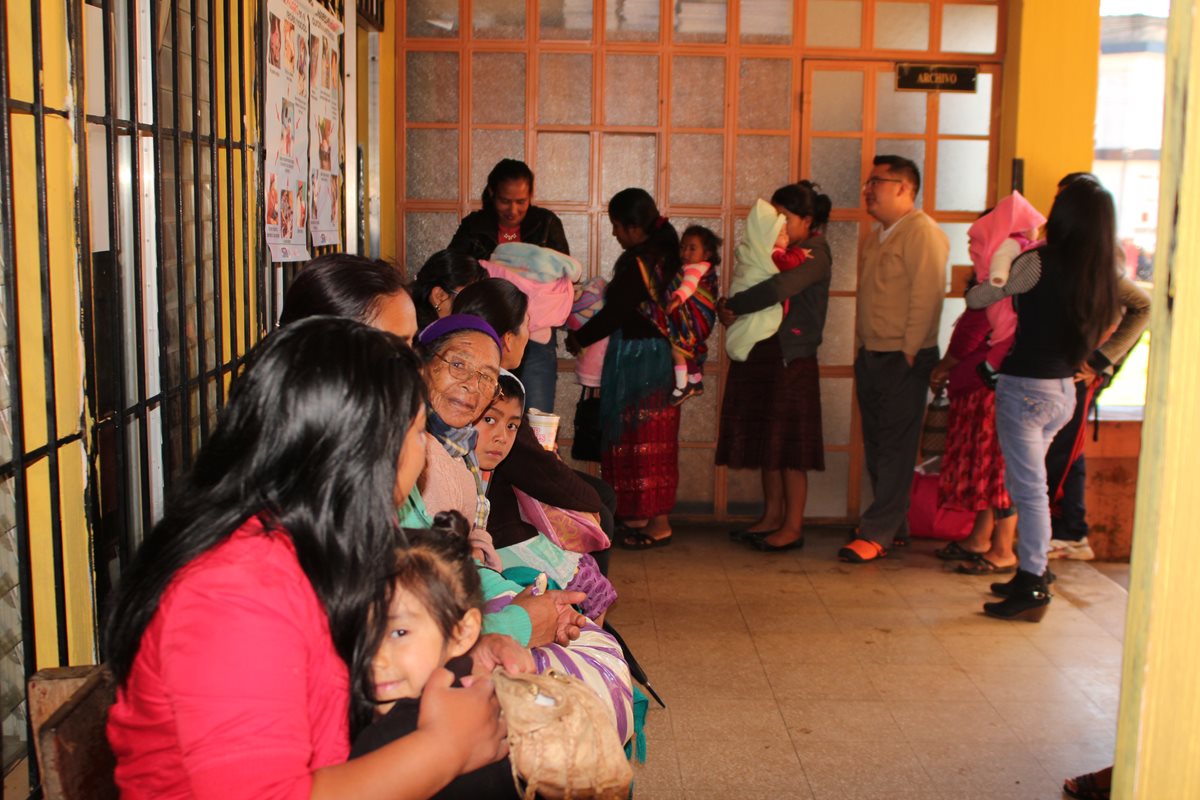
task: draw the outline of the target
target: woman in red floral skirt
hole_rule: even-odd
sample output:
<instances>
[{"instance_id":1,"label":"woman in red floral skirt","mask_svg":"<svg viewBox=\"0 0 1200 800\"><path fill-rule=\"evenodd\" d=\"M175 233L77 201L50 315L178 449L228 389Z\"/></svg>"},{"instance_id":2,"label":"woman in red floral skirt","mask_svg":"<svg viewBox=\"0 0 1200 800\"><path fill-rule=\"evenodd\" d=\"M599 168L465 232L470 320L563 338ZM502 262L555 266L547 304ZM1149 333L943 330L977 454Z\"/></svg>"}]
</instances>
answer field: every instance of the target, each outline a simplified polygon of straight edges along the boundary
<instances>
[{"instance_id":1,"label":"woman in red floral skirt","mask_svg":"<svg viewBox=\"0 0 1200 800\"><path fill-rule=\"evenodd\" d=\"M935 552L941 559L965 561L955 571L975 575L1011 573L1016 570L1017 559L1012 547L1017 521L1016 512L1004 484L1004 462L996 433L994 389L984 383L978 369L989 351L990 326L985 312L967 309L957 321L945 356L930 375L934 391L947 386L950 405L946 451L943 457L939 488L939 501L942 506L976 512L975 526L963 543L953 542Z\"/></svg>"}]
</instances>

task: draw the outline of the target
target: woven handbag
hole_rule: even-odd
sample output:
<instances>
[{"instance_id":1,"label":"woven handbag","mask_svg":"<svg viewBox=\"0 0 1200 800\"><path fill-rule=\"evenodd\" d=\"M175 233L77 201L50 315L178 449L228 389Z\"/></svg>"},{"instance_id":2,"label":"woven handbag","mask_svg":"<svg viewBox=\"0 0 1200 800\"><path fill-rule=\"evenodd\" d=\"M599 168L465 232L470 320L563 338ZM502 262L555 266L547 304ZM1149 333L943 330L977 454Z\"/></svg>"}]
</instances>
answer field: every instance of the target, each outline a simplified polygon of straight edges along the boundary
<instances>
[{"instance_id":1,"label":"woven handbag","mask_svg":"<svg viewBox=\"0 0 1200 800\"><path fill-rule=\"evenodd\" d=\"M596 800L627 800L634 775L618 736L612 713L607 710L596 693L580 680L554 670L541 674L511 674L499 669L493 673L496 692L507 726L511 762L518 791L525 800L534 800L535 796L552 800L567 798L592 798Z\"/></svg>"}]
</instances>

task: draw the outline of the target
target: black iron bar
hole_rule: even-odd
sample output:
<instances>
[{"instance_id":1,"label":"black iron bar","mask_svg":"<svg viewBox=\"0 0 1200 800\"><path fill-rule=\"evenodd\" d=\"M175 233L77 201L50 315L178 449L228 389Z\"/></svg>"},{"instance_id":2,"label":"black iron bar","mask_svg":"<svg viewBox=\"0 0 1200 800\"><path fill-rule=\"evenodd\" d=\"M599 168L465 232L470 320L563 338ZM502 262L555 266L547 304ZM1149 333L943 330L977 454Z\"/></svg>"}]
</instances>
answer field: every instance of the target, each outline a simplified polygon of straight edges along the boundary
<instances>
[{"instance_id":1,"label":"black iron bar","mask_svg":"<svg viewBox=\"0 0 1200 800\"><path fill-rule=\"evenodd\" d=\"M0 479L5 479L15 476L20 471L24 471L48 455L51 449L58 450L67 445L84 440L82 432L76 432L56 439L53 443L39 446L22 454L20 459L15 458L5 463L0 465Z\"/></svg>"},{"instance_id":2,"label":"black iron bar","mask_svg":"<svg viewBox=\"0 0 1200 800\"><path fill-rule=\"evenodd\" d=\"M224 138L225 146L225 198L226 244L225 263L228 285L228 325L231 361L236 361L241 351L238 342L238 319L236 254L235 250L234 187L232 131L233 100L232 89L232 59L230 55L231 27L229 0L224 0L222 7L223 53L222 73L224 78L222 99L225 112ZM210 9L210 60L216 59L215 34L213 30L212 9ZM225 387L222 381L219 385L218 402L223 406L225 395ZM219 200L214 206L214 218L220 210ZM214 157L214 177L217 168ZM215 129L211 132L216 135Z\"/></svg>"},{"instance_id":3,"label":"black iron bar","mask_svg":"<svg viewBox=\"0 0 1200 800\"><path fill-rule=\"evenodd\" d=\"M39 272L41 288L42 337L47 443L58 439L57 424L56 360L54 350L53 309L51 301L50 258L45 139L45 116L42 110L44 87L41 5L38 0L31 0L32 67L34 79L34 107L33 114L39 250ZM47 452L50 505L51 548L55 581L55 599L57 643L59 665L70 665L65 591L66 586L62 531L61 494L58 451L51 447Z\"/></svg>"},{"instance_id":4,"label":"black iron bar","mask_svg":"<svg viewBox=\"0 0 1200 800\"><path fill-rule=\"evenodd\" d=\"M273 311L274 307L275 271L266 242L265 219L265 180L266 164L264 128L265 120L265 75L266 51L263 45L265 20L262 3L257 3L254 30L254 40L259 46L255 60L254 102L256 107L258 124L256 132L255 159L258 169L255 219L259 246L258 267L259 336L264 335L274 324L277 316Z\"/></svg>"},{"instance_id":5,"label":"black iron bar","mask_svg":"<svg viewBox=\"0 0 1200 800\"><path fill-rule=\"evenodd\" d=\"M114 344L116 373L116 409L126 406L126 385L124 297L124 273L121 256L123 252L119 225L121 201L117 165L118 153L115 120L117 115L115 23L111 0L104 0L101 7L106 119L105 130L105 151L107 156L108 222L109 250L113 253L116 321L111 332ZM133 504L127 471L128 445L123 417L116 415L114 480L118 483L120 500L114 509L116 530L123 532L128 529L128 516ZM93 435L90 460L92 480L103 489L98 466L100 458L100 441L97 428ZM87 349L91 371L95 372L98 359L93 333L94 315L92 324L85 324L85 330L91 340ZM127 564L131 553L122 534L117 541L118 564ZM93 393L93 415L98 416L102 414L98 381ZM102 515L102 491L92 491L96 519ZM94 281L91 289L85 291L84 310L94 307ZM77 64L85 63L80 53L73 61ZM91 216L83 213L80 220L86 220ZM76 96L83 96L82 85ZM90 237L81 236L81 241L89 241ZM90 276L90 267L82 272ZM80 148L81 155L87 148ZM93 543L93 558L96 550Z\"/></svg>"},{"instance_id":6,"label":"black iron bar","mask_svg":"<svg viewBox=\"0 0 1200 800\"><path fill-rule=\"evenodd\" d=\"M245 350L249 350L253 344L250 308L251 276L250 257L251 199L251 185L248 153L249 147L246 120L248 106L245 49L242 45L246 24L244 0L238 0L238 79L239 93L238 114L240 137L242 212L242 256L243 300L246 310L243 320ZM257 288L256 297L256 307L261 309L261 283L256 281L259 271L256 260L254 270ZM253 206L257 211L257 198ZM262 320L262 314L258 313L258 320Z\"/></svg>"},{"instance_id":7,"label":"black iron bar","mask_svg":"<svg viewBox=\"0 0 1200 800\"><path fill-rule=\"evenodd\" d=\"M207 9L207 43L209 53L207 65L208 89L208 109L210 210L212 243L211 268L213 287L212 305L214 340L214 365L224 364L224 335L226 327L222 316L221 257L222 253L220 231L221 222L220 199L230 189L226 185L222 193L216 137L219 117L219 99L216 81L216 50L214 9L212 0L205 0ZM214 386L215 408L218 413L224 404L224 388L221 382L216 382ZM195 22L195 5L201 0L193 0L193 21ZM197 39L194 33L193 53L198 50L195 44Z\"/></svg>"},{"instance_id":8,"label":"black iron bar","mask_svg":"<svg viewBox=\"0 0 1200 800\"><path fill-rule=\"evenodd\" d=\"M10 110L24 112L32 116L35 112L37 105L34 101L26 101L15 99L10 99L8 103ZM45 117L55 117L65 119L70 119L74 113L70 110L47 106L43 104L40 113Z\"/></svg>"},{"instance_id":9,"label":"black iron bar","mask_svg":"<svg viewBox=\"0 0 1200 800\"><path fill-rule=\"evenodd\" d=\"M202 170L202 147L196 139L201 133L202 118L200 96L199 23L197 9L200 0L192 0L189 4L191 64L191 79L190 83L191 105L190 123L193 139L191 148L193 176L192 180L194 268L194 287L195 295L194 316L196 328L197 356L197 373L207 366L205 302L205 260L204 256ZM202 443L208 436L208 385L202 382L198 388L198 412L199 438ZM176 18L179 12L180 4L176 4Z\"/></svg>"},{"instance_id":10,"label":"black iron bar","mask_svg":"<svg viewBox=\"0 0 1200 800\"><path fill-rule=\"evenodd\" d=\"M142 200L141 138L136 135L129 137L131 176L131 208L133 269L134 277L134 326L136 369L136 397L145 398L148 391L146 352L146 317L144 291L145 265L142 238L143 215ZM142 533L148 533L153 522L153 511L151 503L149 415L143 401L138 401L134 415L138 422L139 444L139 469ZM129 55L128 65L130 117L139 123L137 129L140 133L141 99L137 10L132 3L126 5L128 30L127 51ZM127 551L131 554L136 548L133 529L123 530ZM155 238L159 238L157 228L152 225L148 229ZM146 127L153 143L153 126Z\"/></svg>"},{"instance_id":11,"label":"black iron bar","mask_svg":"<svg viewBox=\"0 0 1200 800\"><path fill-rule=\"evenodd\" d=\"M171 127L173 151L173 197L175 214L177 331L179 356L178 386L180 398L178 430L181 463L177 471L166 476L167 485L173 484L175 477L191 464L191 399L185 380L189 370L189 352L187 332L186 263L184 219L183 164L181 132L182 103L179 72L182 63L178 25L178 4L170 3L172 121ZM198 180L198 176L193 175L193 180Z\"/></svg>"},{"instance_id":12,"label":"black iron bar","mask_svg":"<svg viewBox=\"0 0 1200 800\"><path fill-rule=\"evenodd\" d=\"M16 248L12 238L15 233L13 206L14 181L12 160L11 101L9 94L7 0L0 0L0 219L3 223L3 234L0 238L0 267L5 271L4 292L9 350L9 383L13 469L14 516L22 639L21 648L25 679L37 670L36 632L27 492L27 479L24 461L24 426L18 276L15 259ZM37 786L40 778L36 759L27 759L30 785ZM25 728L27 746L34 742L31 715L27 714Z\"/></svg>"},{"instance_id":13,"label":"black iron bar","mask_svg":"<svg viewBox=\"0 0 1200 800\"><path fill-rule=\"evenodd\" d=\"M159 63L154 37L159 27L158 18L159 3L150 1L150 22L149 61L151 72L149 92L151 97L153 134L153 177L155 189L156 255L157 261L155 266L159 324L158 328L159 390L163 395L160 430L162 431L161 451L164 463L164 483L169 486L171 477L176 467L174 453L171 447L168 427L170 423L173 400L165 389L169 376L168 344L169 340L167 330L169 321L166 305L166 293L162 278L166 261L166 249L162 232L162 213L165 207L162 154L164 133L160 106ZM186 404L182 415L186 417Z\"/></svg>"}]
</instances>

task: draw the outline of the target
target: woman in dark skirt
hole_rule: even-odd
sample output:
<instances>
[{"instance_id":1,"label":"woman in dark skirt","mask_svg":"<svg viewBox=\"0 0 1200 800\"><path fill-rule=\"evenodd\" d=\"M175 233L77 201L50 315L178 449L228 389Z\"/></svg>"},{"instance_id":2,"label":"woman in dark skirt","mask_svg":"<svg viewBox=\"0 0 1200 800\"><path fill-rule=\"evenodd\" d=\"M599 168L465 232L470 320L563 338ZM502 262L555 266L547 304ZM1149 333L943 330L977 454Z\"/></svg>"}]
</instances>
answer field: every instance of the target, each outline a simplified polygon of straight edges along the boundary
<instances>
[{"instance_id":1,"label":"woman in dark skirt","mask_svg":"<svg viewBox=\"0 0 1200 800\"><path fill-rule=\"evenodd\" d=\"M671 531L668 514L673 509L678 481L678 436L680 409L671 403L670 394L674 384L670 344L655 320L662 316L655 307L665 302L661 292L679 273L681 266L679 239L671 223L660 215L653 198L643 189L629 188L615 194L608 207L613 233L623 248L605 295L605 305L588 323L568 337L568 347L574 352L609 336L602 376L601 417L603 432L602 475L617 493L617 514L631 531L616 542L627 549L641 549L669 544Z\"/></svg>"},{"instance_id":2,"label":"woman in dark skirt","mask_svg":"<svg viewBox=\"0 0 1200 800\"><path fill-rule=\"evenodd\" d=\"M771 198L772 205L785 217L789 249L801 248L809 254L798 267L788 270L720 302L720 321L728 326L739 316L785 302L786 313L776 334L756 344L744 362L731 362L721 413L716 463L733 469L761 469L764 498L764 513L749 527L731 532L732 538L745 540L763 551L782 551L802 546L808 470L824 470L824 459L817 350L821 343L828 302L832 257L824 232L832 202L809 180L781 187Z\"/></svg>"}]
</instances>

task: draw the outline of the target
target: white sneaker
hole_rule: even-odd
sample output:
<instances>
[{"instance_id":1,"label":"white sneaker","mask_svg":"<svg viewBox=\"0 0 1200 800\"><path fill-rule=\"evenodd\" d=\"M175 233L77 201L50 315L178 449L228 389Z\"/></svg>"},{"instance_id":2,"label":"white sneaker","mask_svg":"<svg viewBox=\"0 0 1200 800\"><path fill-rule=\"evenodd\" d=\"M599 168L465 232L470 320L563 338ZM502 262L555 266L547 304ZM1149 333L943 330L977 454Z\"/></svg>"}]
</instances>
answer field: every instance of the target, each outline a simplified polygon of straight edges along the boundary
<instances>
[{"instance_id":1,"label":"white sneaker","mask_svg":"<svg viewBox=\"0 0 1200 800\"><path fill-rule=\"evenodd\" d=\"M1087 561L1093 560L1095 556L1086 536L1079 541L1054 539L1050 540L1050 549L1047 555L1048 559L1061 559Z\"/></svg>"}]
</instances>

